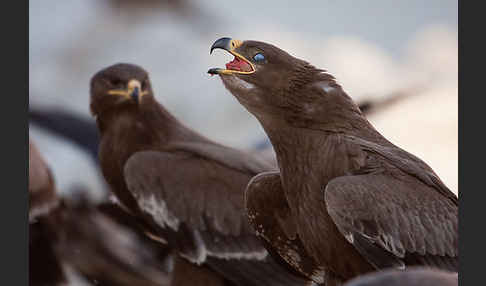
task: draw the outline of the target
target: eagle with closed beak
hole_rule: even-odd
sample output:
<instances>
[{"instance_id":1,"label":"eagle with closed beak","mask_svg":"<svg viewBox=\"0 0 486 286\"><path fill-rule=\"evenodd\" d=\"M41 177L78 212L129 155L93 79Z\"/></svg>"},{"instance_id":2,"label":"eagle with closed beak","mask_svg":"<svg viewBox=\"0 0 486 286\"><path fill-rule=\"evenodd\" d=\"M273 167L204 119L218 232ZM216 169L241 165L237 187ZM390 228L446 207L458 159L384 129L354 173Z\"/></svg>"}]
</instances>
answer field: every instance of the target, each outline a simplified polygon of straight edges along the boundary
<instances>
[{"instance_id":1,"label":"eagle with closed beak","mask_svg":"<svg viewBox=\"0 0 486 286\"><path fill-rule=\"evenodd\" d=\"M425 162L393 144L380 134L363 115L358 107L329 73L293 56L273 45L256 41L241 41L222 37L212 45L211 50L224 49L235 57L225 68L212 68L207 73L219 75L224 85L248 111L256 117L266 132L275 150L280 171L262 173L254 177L246 189L246 210L251 224L274 255L278 255L300 272L319 284L336 285L362 274L387 267L404 268L411 265L425 265L453 271L458 271L458 199Z\"/></svg>"}]
</instances>

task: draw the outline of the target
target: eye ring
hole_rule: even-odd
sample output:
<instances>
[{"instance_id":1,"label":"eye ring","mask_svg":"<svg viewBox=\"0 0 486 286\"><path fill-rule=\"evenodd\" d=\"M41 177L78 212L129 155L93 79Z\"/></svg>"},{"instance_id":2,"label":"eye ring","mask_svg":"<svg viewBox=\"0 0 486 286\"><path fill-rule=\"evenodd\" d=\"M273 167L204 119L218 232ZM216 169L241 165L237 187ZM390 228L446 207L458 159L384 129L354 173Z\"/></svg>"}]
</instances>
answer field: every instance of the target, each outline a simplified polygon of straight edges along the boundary
<instances>
[{"instance_id":1,"label":"eye ring","mask_svg":"<svg viewBox=\"0 0 486 286\"><path fill-rule=\"evenodd\" d=\"M261 53L258 53L253 56L253 60L256 62L263 62L265 60L265 56Z\"/></svg>"}]
</instances>

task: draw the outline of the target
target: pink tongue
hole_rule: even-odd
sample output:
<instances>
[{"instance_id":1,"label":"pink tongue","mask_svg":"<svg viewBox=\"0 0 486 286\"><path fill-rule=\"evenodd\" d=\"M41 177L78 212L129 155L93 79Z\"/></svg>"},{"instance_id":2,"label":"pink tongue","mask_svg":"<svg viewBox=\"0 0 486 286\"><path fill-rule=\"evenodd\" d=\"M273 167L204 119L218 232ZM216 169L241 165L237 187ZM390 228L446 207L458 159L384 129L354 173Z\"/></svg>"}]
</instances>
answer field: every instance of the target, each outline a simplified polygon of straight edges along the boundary
<instances>
[{"instance_id":1,"label":"pink tongue","mask_svg":"<svg viewBox=\"0 0 486 286\"><path fill-rule=\"evenodd\" d=\"M233 70L248 72L249 72L252 70L250 65L246 62L236 57L232 61L226 64L226 69Z\"/></svg>"}]
</instances>

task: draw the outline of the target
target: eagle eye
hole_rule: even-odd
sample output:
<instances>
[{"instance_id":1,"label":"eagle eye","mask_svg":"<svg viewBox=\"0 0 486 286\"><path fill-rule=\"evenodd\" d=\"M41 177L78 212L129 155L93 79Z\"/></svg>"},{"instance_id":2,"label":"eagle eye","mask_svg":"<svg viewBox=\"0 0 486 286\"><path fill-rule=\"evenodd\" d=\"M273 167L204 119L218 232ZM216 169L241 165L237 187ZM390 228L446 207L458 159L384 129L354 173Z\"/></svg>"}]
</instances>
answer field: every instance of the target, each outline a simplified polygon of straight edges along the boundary
<instances>
[{"instance_id":1,"label":"eagle eye","mask_svg":"<svg viewBox=\"0 0 486 286\"><path fill-rule=\"evenodd\" d=\"M256 62L261 62L265 60L265 58L263 54L259 53L258 53L254 55L253 58Z\"/></svg>"},{"instance_id":2,"label":"eagle eye","mask_svg":"<svg viewBox=\"0 0 486 286\"><path fill-rule=\"evenodd\" d=\"M119 79L115 78L116 79L111 79L110 82L112 86L119 87L123 85L123 81Z\"/></svg>"}]
</instances>

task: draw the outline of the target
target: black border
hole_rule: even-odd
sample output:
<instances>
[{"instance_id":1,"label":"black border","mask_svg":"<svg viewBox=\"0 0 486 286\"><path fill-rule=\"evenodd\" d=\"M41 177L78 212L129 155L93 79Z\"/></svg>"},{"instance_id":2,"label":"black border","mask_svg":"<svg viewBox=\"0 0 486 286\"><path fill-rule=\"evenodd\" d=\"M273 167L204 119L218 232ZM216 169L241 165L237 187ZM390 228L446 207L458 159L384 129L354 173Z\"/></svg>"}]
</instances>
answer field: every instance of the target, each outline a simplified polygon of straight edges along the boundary
<instances>
[{"instance_id":1,"label":"black border","mask_svg":"<svg viewBox=\"0 0 486 286\"><path fill-rule=\"evenodd\" d=\"M475 101L484 99L484 64L479 59L484 58L485 50L482 37L484 26L484 14L481 6L474 7L470 4L479 2L467 1L459 1L458 13L459 25L458 29L459 41L459 143L459 229L459 250L460 256L459 285L483 285L485 272L483 258L486 252L484 248L486 237L484 228L486 224L484 212L485 190L484 184L481 180L486 177L485 170L480 153L484 153L485 143L483 137L486 129L484 125L486 112L484 111L485 105ZM469 35L472 39L466 46L466 40Z\"/></svg>"},{"instance_id":2,"label":"black border","mask_svg":"<svg viewBox=\"0 0 486 286\"><path fill-rule=\"evenodd\" d=\"M28 1L10 1L4 5L2 21L3 33L2 57L3 85L1 121L2 125L2 161L3 165L2 176L2 196L0 209L2 218L1 225L2 229L1 234L2 241L1 256L1 285L28 285L28 121L27 117L29 85L28 80Z\"/></svg>"}]
</instances>

